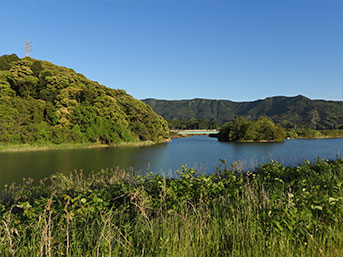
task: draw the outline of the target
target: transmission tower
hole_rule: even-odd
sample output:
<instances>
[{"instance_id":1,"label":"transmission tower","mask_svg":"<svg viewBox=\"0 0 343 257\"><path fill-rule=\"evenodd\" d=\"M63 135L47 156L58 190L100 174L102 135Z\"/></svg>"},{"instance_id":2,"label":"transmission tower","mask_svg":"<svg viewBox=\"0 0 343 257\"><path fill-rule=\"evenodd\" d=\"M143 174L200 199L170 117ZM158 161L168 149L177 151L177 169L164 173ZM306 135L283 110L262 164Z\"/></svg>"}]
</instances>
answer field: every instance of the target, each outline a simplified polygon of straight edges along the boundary
<instances>
[{"instance_id":1,"label":"transmission tower","mask_svg":"<svg viewBox=\"0 0 343 257\"><path fill-rule=\"evenodd\" d=\"M25 48L26 56L29 57L32 50L32 43L28 38L27 41L25 43Z\"/></svg>"}]
</instances>

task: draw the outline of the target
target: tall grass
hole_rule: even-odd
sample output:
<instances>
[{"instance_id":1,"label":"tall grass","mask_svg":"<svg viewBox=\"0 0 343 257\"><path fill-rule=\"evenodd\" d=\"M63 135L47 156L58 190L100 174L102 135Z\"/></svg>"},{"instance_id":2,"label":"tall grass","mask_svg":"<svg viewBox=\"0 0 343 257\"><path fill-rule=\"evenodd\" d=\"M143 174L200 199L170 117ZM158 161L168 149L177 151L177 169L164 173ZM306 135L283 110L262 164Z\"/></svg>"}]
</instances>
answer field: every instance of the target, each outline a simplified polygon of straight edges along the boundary
<instances>
[{"instance_id":1,"label":"tall grass","mask_svg":"<svg viewBox=\"0 0 343 257\"><path fill-rule=\"evenodd\" d=\"M343 229L342 225L343 211L343 158L335 161L318 160L312 164L307 162L293 168L284 167L278 163L272 162L259 167L254 173L242 173L235 167L227 168L225 163L211 176L198 175L195 170L184 167L179 171L179 179L167 179L163 176L133 176L122 170L104 171L84 177L82 173L74 173L67 176L60 174L45 180L38 186L33 186L30 180L19 186L6 187L2 192L0 203L0 255L9 256L200 256L343 256Z\"/></svg>"}]
</instances>

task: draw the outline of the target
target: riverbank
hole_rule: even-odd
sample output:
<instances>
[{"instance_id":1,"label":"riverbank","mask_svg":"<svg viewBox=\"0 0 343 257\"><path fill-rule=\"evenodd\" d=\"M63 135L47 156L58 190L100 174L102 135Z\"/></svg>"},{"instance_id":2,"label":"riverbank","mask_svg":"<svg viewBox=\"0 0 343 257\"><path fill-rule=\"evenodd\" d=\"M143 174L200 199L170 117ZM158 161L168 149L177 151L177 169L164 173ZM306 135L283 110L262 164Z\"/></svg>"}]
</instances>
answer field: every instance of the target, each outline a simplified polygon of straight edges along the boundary
<instances>
[{"instance_id":1,"label":"riverbank","mask_svg":"<svg viewBox=\"0 0 343 257\"><path fill-rule=\"evenodd\" d=\"M219 142L239 143L281 143L285 141L284 139L280 140L264 140L266 139L258 140L231 140L227 140L223 138L220 138L218 134L210 134L209 137L217 138Z\"/></svg>"},{"instance_id":2,"label":"riverbank","mask_svg":"<svg viewBox=\"0 0 343 257\"><path fill-rule=\"evenodd\" d=\"M240 140L232 141L224 140L221 142L226 142L247 143L281 143L285 141L283 140L290 139L326 139L343 138L343 131L339 130L339 131L335 130L333 131L328 130L324 131L315 131L315 133L298 133L300 134L286 132L288 135L285 139L281 140ZM218 138L218 134L210 134L209 136L211 137Z\"/></svg>"},{"instance_id":3,"label":"riverbank","mask_svg":"<svg viewBox=\"0 0 343 257\"><path fill-rule=\"evenodd\" d=\"M339 138L343 138L343 136L326 136L320 135L322 136L308 137L304 137L300 136L292 138L287 138L290 139L332 139Z\"/></svg>"},{"instance_id":4,"label":"riverbank","mask_svg":"<svg viewBox=\"0 0 343 257\"><path fill-rule=\"evenodd\" d=\"M242 143L282 143L285 141L283 140L241 140L237 141L224 141L222 142L227 142Z\"/></svg>"},{"instance_id":5,"label":"riverbank","mask_svg":"<svg viewBox=\"0 0 343 257\"><path fill-rule=\"evenodd\" d=\"M123 142L116 144L112 144L90 143L74 143L52 144L45 144L39 145L41 144L33 145L28 144L14 145L0 145L0 152L18 152L41 151L53 150L64 149L81 149L98 148L121 147L135 147L148 146L161 143L165 143L170 141L170 139L166 139L158 141L152 141L130 142Z\"/></svg>"},{"instance_id":6,"label":"riverbank","mask_svg":"<svg viewBox=\"0 0 343 257\"><path fill-rule=\"evenodd\" d=\"M28 180L24 181L23 185L7 187L0 192L0 255L9 256L25 256L29 253L34 256L190 256L339 256L343 256L343 228L341 224L343 217L343 158L335 161L318 160L313 163L306 162L293 168L285 167L278 163L272 162L259 167L253 172L242 173L236 166L227 167L225 161L213 176L198 175L196 170L183 167L179 172L179 179L167 179L161 175L132 177L129 173L123 170L105 171L86 176L81 173L73 173L67 176L61 174L55 175L35 186Z\"/></svg>"},{"instance_id":7,"label":"riverbank","mask_svg":"<svg viewBox=\"0 0 343 257\"><path fill-rule=\"evenodd\" d=\"M291 138L292 139L319 139L338 138L343 138L343 130L341 129L324 130L304 129L300 129L294 130L296 129L289 129L291 130L287 130L287 136Z\"/></svg>"}]
</instances>

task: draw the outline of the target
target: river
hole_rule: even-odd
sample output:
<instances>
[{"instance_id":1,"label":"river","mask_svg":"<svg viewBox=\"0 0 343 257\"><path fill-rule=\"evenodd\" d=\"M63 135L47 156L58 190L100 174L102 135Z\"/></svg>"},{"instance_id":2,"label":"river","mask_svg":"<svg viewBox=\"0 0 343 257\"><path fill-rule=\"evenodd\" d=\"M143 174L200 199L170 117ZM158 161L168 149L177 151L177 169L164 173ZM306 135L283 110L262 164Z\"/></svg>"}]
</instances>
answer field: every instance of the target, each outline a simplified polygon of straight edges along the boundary
<instances>
[{"instance_id":1,"label":"river","mask_svg":"<svg viewBox=\"0 0 343 257\"><path fill-rule=\"evenodd\" d=\"M181 168L182 164L186 164L190 167L195 167L202 172L209 173L213 172L216 166L220 165L220 159L226 160L229 164L238 161L246 169L253 169L256 165L273 160L281 162L288 166L293 166L306 160L314 161L317 157L328 159L335 159L343 155L343 139L339 138L331 139L325 139L287 140L283 143L229 143L218 142L216 138L212 138L205 136L195 136L175 139L168 143L153 145L154 146L107 148L60 150L56 150L29 152L14 152L0 153L0 188L5 184L20 183L24 177L30 177L37 181L57 172L69 173L74 170L82 170L86 173L102 169L119 167L127 169L131 167L142 172L148 170L154 173L164 173L168 176L174 176L177 169Z\"/></svg>"}]
</instances>

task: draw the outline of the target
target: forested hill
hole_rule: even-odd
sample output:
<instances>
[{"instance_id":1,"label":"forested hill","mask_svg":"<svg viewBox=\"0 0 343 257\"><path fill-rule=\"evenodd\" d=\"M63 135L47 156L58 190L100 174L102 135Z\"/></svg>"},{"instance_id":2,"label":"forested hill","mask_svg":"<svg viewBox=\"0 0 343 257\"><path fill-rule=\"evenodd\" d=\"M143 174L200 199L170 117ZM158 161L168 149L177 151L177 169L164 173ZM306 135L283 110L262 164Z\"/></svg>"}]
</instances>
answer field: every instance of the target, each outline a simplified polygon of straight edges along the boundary
<instances>
[{"instance_id":1,"label":"forested hill","mask_svg":"<svg viewBox=\"0 0 343 257\"><path fill-rule=\"evenodd\" d=\"M55 143L78 142L90 142L113 143L148 140L160 140L168 137L168 127L166 121L143 102L135 99L122 90L116 90L108 88L88 79L72 70L64 67L57 66L49 62L36 60L28 57L21 59L14 55L0 56L0 143L14 144L19 143Z\"/></svg>"},{"instance_id":2,"label":"forested hill","mask_svg":"<svg viewBox=\"0 0 343 257\"><path fill-rule=\"evenodd\" d=\"M312 100L303 96L299 95L295 97L287 97L281 96L273 97L269 97L263 100L259 100L250 102L235 102L227 100L194 99L190 100L169 100L146 99L143 101L152 107L154 111L161 115L167 120L188 120L193 119L210 121L214 121L221 124L231 120L236 116L241 116L250 119L257 119L258 117L265 116L271 117L273 121L280 124L285 127L307 127L321 129L329 129L342 127L343 121L343 102L328 101L320 100Z\"/></svg>"}]
</instances>

